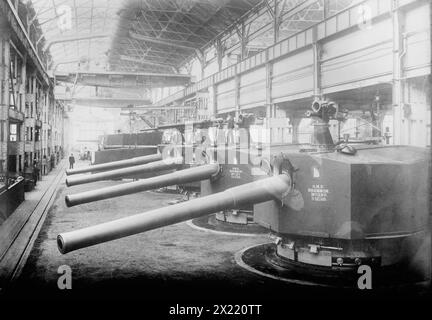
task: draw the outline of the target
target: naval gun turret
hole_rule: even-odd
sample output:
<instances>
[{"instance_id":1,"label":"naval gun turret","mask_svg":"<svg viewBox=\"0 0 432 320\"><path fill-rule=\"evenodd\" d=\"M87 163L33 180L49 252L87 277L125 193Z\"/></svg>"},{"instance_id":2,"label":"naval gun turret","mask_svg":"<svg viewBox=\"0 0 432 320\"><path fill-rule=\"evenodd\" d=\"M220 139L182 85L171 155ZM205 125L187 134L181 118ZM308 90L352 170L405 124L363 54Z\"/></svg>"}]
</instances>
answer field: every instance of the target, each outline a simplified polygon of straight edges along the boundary
<instances>
[{"instance_id":1,"label":"naval gun turret","mask_svg":"<svg viewBox=\"0 0 432 320\"><path fill-rule=\"evenodd\" d=\"M297 152L288 151L283 148L273 148L271 159L263 159L262 168L267 172L284 172L291 177L292 187L282 206L274 201L258 203L254 205L254 218L256 222L271 231L276 239L275 246L271 260L279 267L286 267L309 273L324 274L332 276L355 272L359 266L364 264L380 269L401 264L413 258L420 249L426 233L428 224L428 173L429 154L427 149L410 146L377 145L375 139L365 144L358 143L354 144L342 140L334 144L328 126L328 120L340 117L336 104L316 101L307 115L315 119L311 148L302 148Z\"/></svg>"},{"instance_id":2,"label":"naval gun turret","mask_svg":"<svg viewBox=\"0 0 432 320\"><path fill-rule=\"evenodd\" d=\"M260 154L249 165L255 169L250 181L236 186L219 184L222 179L217 177L226 169L219 164L210 165L200 179L207 175L212 191L200 198L126 218L58 235L59 250L63 253L160 227L203 216L226 209L235 209L247 206L252 207L255 221L275 235L275 240L272 261L280 267L294 267L307 272L326 273L337 276L344 272L351 273L364 264L380 269L397 265L406 259L410 259L420 248L426 233L428 214L428 177L427 172L429 156L427 149L417 147L364 144L334 143L328 131L328 120L338 116L337 105L326 102L315 102L309 116L315 119L312 143L308 146L277 146ZM250 152L245 150L237 150L240 154Z\"/></svg>"},{"instance_id":3,"label":"naval gun turret","mask_svg":"<svg viewBox=\"0 0 432 320\"><path fill-rule=\"evenodd\" d=\"M160 154L164 159L145 164L98 173L67 178L65 183L69 186L116 178L123 178L145 173L159 173L157 176L138 181L68 195L64 198L68 207L112 198L144 191L176 185L185 189L192 185L199 189L202 195L205 196L247 183L254 181L254 171L259 160L261 149L251 144L250 136L248 131L250 126L254 121L254 116L245 114L239 121L240 142L232 144L225 144L225 140L217 142L217 135L225 137L225 133L220 129L224 122L220 119L193 122L189 129L183 125L170 125L158 127L159 130L178 128L185 131L180 136L184 137L187 130L217 129L210 133L203 135L204 139L199 143L188 144L184 142L180 144L172 142L161 145ZM249 202L242 206L231 209L227 208L217 212L210 217L192 221L196 226L223 231L233 231L243 233L261 233L265 231L253 222L253 207Z\"/></svg>"},{"instance_id":4,"label":"naval gun turret","mask_svg":"<svg viewBox=\"0 0 432 320\"><path fill-rule=\"evenodd\" d=\"M225 208L235 208L246 203L255 203L273 199L282 199L289 190L291 185L289 176L285 175L277 175L263 180L259 182L254 182L231 188L219 193L177 204L172 206L154 210L137 215L132 216L79 230L63 233L58 235L57 240L58 247L61 253L67 253L71 251L109 241L139 233L184 221L212 213Z\"/></svg>"},{"instance_id":5,"label":"naval gun turret","mask_svg":"<svg viewBox=\"0 0 432 320\"><path fill-rule=\"evenodd\" d=\"M66 169L66 176L72 175L95 172L100 172L123 168L132 166L145 164L160 160L162 160L162 154L153 154L139 157L135 157L128 159L109 162L106 163L89 166L73 169Z\"/></svg>"}]
</instances>

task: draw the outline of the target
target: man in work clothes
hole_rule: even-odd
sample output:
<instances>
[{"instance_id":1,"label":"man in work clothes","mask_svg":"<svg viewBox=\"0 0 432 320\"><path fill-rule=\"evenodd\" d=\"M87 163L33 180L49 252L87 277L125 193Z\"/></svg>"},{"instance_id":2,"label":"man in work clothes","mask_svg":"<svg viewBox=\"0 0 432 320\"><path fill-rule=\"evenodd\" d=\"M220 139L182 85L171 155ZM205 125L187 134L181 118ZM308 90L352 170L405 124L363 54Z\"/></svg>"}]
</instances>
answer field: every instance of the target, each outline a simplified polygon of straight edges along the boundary
<instances>
[{"instance_id":1,"label":"man in work clothes","mask_svg":"<svg viewBox=\"0 0 432 320\"><path fill-rule=\"evenodd\" d=\"M72 153L69 158L69 165L70 163L69 169L73 169L74 163L75 163L75 159Z\"/></svg>"},{"instance_id":2,"label":"man in work clothes","mask_svg":"<svg viewBox=\"0 0 432 320\"><path fill-rule=\"evenodd\" d=\"M226 139L225 141L226 145L229 145L234 143L234 129L235 125L234 118L230 115L228 115L227 120L227 124Z\"/></svg>"}]
</instances>

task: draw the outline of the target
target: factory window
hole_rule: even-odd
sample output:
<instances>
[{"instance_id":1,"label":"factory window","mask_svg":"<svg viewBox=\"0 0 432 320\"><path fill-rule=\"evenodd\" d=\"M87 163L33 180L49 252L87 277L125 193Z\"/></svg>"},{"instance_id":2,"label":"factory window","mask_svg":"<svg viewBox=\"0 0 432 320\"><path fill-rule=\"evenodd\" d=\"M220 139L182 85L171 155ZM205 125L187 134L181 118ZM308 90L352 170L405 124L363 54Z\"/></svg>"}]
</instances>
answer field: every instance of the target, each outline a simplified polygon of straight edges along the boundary
<instances>
[{"instance_id":1,"label":"factory window","mask_svg":"<svg viewBox=\"0 0 432 320\"><path fill-rule=\"evenodd\" d=\"M29 156L28 152L24 152L24 168L28 168L30 164L29 160Z\"/></svg>"},{"instance_id":2,"label":"factory window","mask_svg":"<svg viewBox=\"0 0 432 320\"><path fill-rule=\"evenodd\" d=\"M40 129L36 128L35 131L35 141L40 141Z\"/></svg>"},{"instance_id":3,"label":"factory window","mask_svg":"<svg viewBox=\"0 0 432 320\"><path fill-rule=\"evenodd\" d=\"M10 135L9 140L12 142L19 141L19 124L10 123Z\"/></svg>"},{"instance_id":4,"label":"factory window","mask_svg":"<svg viewBox=\"0 0 432 320\"><path fill-rule=\"evenodd\" d=\"M16 107L15 100L15 96L13 92L14 91L10 91L10 94L9 105L11 109L15 109Z\"/></svg>"}]
</instances>

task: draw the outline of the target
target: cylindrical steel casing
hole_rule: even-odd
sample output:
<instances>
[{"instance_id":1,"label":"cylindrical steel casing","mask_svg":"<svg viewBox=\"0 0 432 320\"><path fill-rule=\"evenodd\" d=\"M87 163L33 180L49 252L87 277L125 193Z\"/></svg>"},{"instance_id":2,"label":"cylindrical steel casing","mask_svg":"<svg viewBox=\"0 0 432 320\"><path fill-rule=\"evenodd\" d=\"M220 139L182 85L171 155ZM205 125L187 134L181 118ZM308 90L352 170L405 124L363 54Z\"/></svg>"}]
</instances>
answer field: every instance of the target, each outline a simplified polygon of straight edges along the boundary
<instances>
[{"instance_id":1,"label":"cylindrical steel casing","mask_svg":"<svg viewBox=\"0 0 432 320\"><path fill-rule=\"evenodd\" d=\"M275 199L281 199L290 189L291 184L289 175L282 174L228 189L222 192L155 210L97 225L74 231L59 234L57 238L58 247L61 253L65 254L74 250L125 237L169 225L206 215L225 209L235 208L246 203L257 203Z\"/></svg>"},{"instance_id":2,"label":"cylindrical steel casing","mask_svg":"<svg viewBox=\"0 0 432 320\"><path fill-rule=\"evenodd\" d=\"M162 154L154 154L140 157L135 157L130 159L110 162L81 168L71 169L66 169L66 175L71 175L92 172L105 171L110 170L127 167L131 166L144 164L156 161L162 160Z\"/></svg>"},{"instance_id":3,"label":"cylindrical steel casing","mask_svg":"<svg viewBox=\"0 0 432 320\"><path fill-rule=\"evenodd\" d=\"M171 173L138 181L123 184L80 193L72 195L68 195L65 197L66 205L69 207L85 203L92 202L115 197L126 195L153 189L184 183L203 180L207 179L215 175L219 172L219 166L217 163L213 163L183 170L176 171Z\"/></svg>"},{"instance_id":4,"label":"cylindrical steel casing","mask_svg":"<svg viewBox=\"0 0 432 320\"><path fill-rule=\"evenodd\" d=\"M160 171L172 169L183 163L183 158L173 158L156 161L140 165L108 171L96 173L88 175L75 176L66 178L66 184L68 187L72 186L105 180L110 179L131 177L132 176L153 171Z\"/></svg>"}]
</instances>

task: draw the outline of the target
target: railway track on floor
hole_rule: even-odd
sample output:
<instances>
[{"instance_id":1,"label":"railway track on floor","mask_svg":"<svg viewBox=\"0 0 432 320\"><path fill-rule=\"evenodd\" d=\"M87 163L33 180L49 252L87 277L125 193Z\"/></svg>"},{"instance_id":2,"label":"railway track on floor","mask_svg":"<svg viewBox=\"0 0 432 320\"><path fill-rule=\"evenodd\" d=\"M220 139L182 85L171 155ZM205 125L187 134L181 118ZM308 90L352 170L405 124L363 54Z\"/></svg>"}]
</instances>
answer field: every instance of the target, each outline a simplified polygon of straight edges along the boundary
<instances>
[{"instance_id":1,"label":"railway track on floor","mask_svg":"<svg viewBox=\"0 0 432 320\"><path fill-rule=\"evenodd\" d=\"M50 184L42 193L41 197L33 207L26 210L22 210L18 207L15 215L11 215L8 220L0 227L0 235L2 240L0 244L0 289L5 288L12 281L18 277L24 266L36 240L47 215L56 197L60 183L64 180L65 161L61 161L55 172Z\"/></svg>"}]
</instances>

